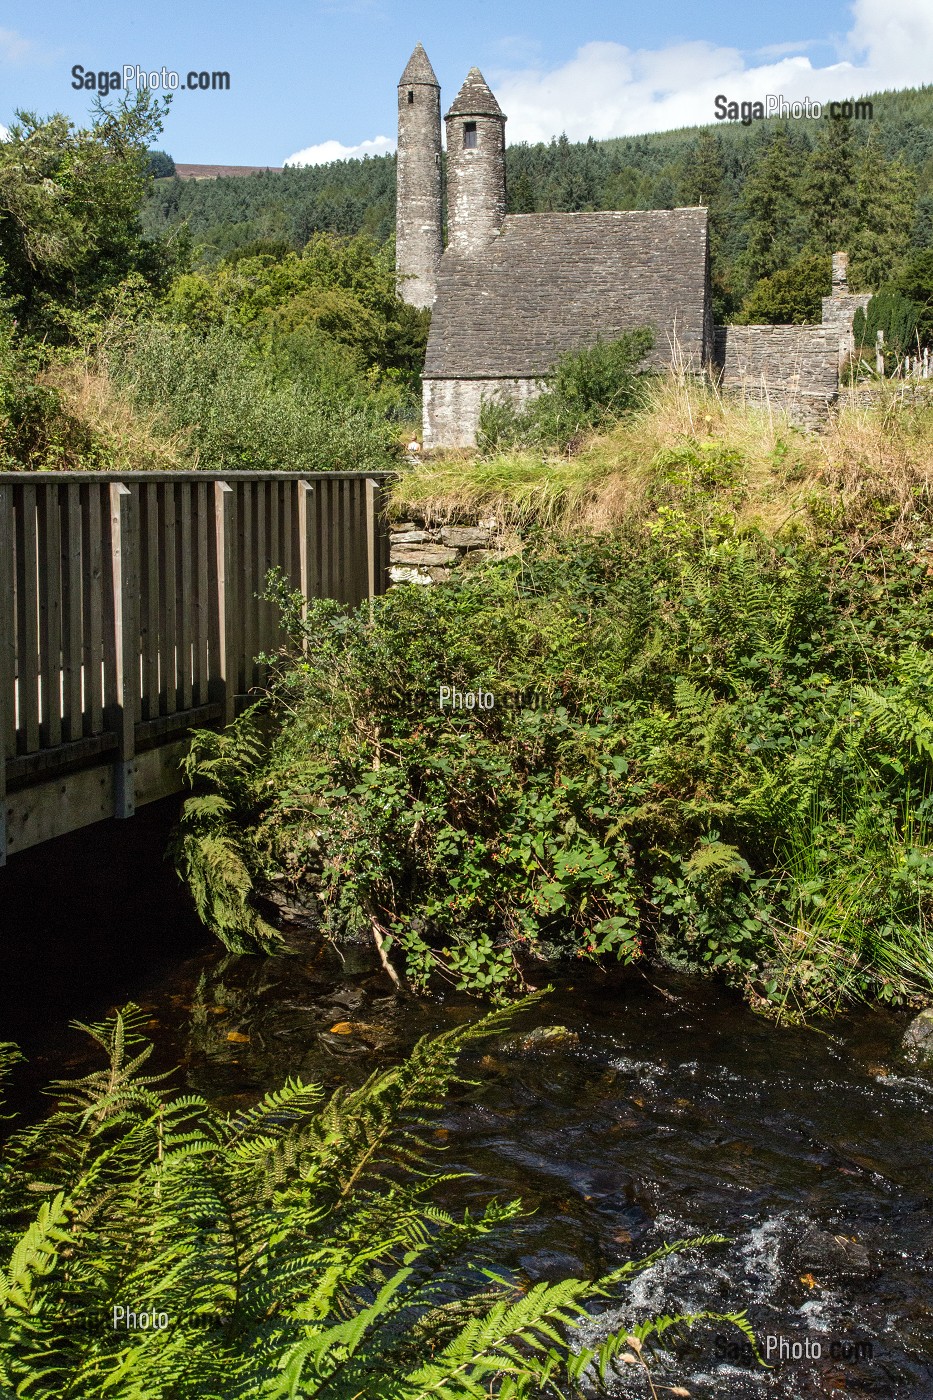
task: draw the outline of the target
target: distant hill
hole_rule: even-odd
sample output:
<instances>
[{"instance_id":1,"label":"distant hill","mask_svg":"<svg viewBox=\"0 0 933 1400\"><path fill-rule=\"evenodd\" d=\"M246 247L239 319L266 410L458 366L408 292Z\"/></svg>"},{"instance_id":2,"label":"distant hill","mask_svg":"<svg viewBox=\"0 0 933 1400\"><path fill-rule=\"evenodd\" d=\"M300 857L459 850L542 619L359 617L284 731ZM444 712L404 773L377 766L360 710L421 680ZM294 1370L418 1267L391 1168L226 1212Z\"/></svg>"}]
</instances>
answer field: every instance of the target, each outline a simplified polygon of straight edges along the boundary
<instances>
[{"instance_id":1,"label":"distant hill","mask_svg":"<svg viewBox=\"0 0 933 1400\"><path fill-rule=\"evenodd\" d=\"M200 180L215 179L219 177L240 177L268 171L280 171L282 167L253 166L212 165L175 163L175 177L181 180Z\"/></svg>"}]
</instances>

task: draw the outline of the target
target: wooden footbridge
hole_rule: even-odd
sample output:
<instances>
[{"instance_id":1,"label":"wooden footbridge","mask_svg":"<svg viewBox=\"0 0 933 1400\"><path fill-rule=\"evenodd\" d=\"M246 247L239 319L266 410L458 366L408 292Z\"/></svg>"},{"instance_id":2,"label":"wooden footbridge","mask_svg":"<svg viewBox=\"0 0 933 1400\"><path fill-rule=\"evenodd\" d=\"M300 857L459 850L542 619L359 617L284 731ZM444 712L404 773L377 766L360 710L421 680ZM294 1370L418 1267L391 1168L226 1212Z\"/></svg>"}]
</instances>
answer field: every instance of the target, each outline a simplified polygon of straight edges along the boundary
<instances>
[{"instance_id":1,"label":"wooden footbridge","mask_svg":"<svg viewBox=\"0 0 933 1400\"><path fill-rule=\"evenodd\" d=\"M278 568L306 598L330 597L352 606L385 591L389 574L384 473L0 473L0 865L8 855L102 819L131 817L137 807L181 788L180 765L189 729L230 722L264 676L259 654L274 652L283 640L276 608L263 597L268 571Z\"/></svg>"}]
</instances>

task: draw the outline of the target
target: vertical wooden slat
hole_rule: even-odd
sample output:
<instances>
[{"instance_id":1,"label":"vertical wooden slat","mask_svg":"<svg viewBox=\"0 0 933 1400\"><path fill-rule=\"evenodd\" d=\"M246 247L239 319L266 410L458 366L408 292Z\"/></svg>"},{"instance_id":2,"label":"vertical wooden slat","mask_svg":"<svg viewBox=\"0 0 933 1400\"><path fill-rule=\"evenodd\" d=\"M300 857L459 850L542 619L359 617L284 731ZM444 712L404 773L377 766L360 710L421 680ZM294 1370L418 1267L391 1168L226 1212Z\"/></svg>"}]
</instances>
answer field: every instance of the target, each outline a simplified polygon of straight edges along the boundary
<instances>
[{"instance_id":1,"label":"vertical wooden slat","mask_svg":"<svg viewBox=\"0 0 933 1400\"><path fill-rule=\"evenodd\" d=\"M314 489L306 480L299 480L297 484L297 504L298 526L299 588L305 600L303 607L303 616L307 616L307 600L314 596Z\"/></svg>"},{"instance_id":2,"label":"vertical wooden slat","mask_svg":"<svg viewBox=\"0 0 933 1400\"><path fill-rule=\"evenodd\" d=\"M208 528L207 510L208 490L206 483L199 482L193 487L194 505L194 541L195 559L192 608L193 628L192 700L195 705L202 705L207 700L209 595Z\"/></svg>"},{"instance_id":3,"label":"vertical wooden slat","mask_svg":"<svg viewBox=\"0 0 933 1400\"><path fill-rule=\"evenodd\" d=\"M114 816L121 819L129 818L135 811L135 728L138 704L139 672L139 624L137 583L138 555L134 533L134 502L131 490L122 483L114 482L109 487L110 524L112 623L113 707L108 716L108 724L117 736L117 759L114 772Z\"/></svg>"},{"instance_id":4,"label":"vertical wooden slat","mask_svg":"<svg viewBox=\"0 0 933 1400\"><path fill-rule=\"evenodd\" d=\"M155 483L142 483L138 489L139 516L138 520L140 588L141 704L141 719L148 720L157 716L160 683L159 672L159 555L160 551L158 489Z\"/></svg>"},{"instance_id":5,"label":"vertical wooden slat","mask_svg":"<svg viewBox=\"0 0 933 1400\"><path fill-rule=\"evenodd\" d=\"M281 565L288 579L291 588L295 588L294 558L293 553L294 529L294 513L296 497L294 483L279 483L280 519Z\"/></svg>"},{"instance_id":6,"label":"vertical wooden slat","mask_svg":"<svg viewBox=\"0 0 933 1400\"><path fill-rule=\"evenodd\" d=\"M82 517L85 564L83 583L84 700L85 732L91 736L103 732L103 546L100 487L98 482L91 480L82 502Z\"/></svg>"},{"instance_id":7,"label":"vertical wooden slat","mask_svg":"<svg viewBox=\"0 0 933 1400\"><path fill-rule=\"evenodd\" d=\"M51 748L60 746L62 735L61 715L62 657L61 575L61 549L59 489L55 483L39 486L37 495L39 623L39 667L41 698L40 736L42 747Z\"/></svg>"},{"instance_id":8,"label":"vertical wooden slat","mask_svg":"<svg viewBox=\"0 0 933 1400\"><path fill-rule=\"evenodd\" d=\"M183 711L192 708L192 658L191 654L192 628L191 606L192 602L192 522L191 497L194 486L192 482L184 480L179 483L180 509L178 540L180 555L177 622L179 655L178 660L178 687L176 708Z\"/></svg>"},{"instance_id":9,"label":"vertical wooden slat","mask_svg":"<svg viewBox=\"0 0 933 1400\"><path fill-rule=\"evenodd\" d=\"M229 724L235 716L234 633L236 622L234 611L236 596L234 569L234 490L226 483L217 480L214 485L216 612L212 628L215 641L211 669L211 700L221 704L223 724Z\"/></svg>"},{"instance_id":10,"label":"vertical wooden slat","mask_svg":"<svg viewBox=\"0 0 933 1400\"><path fill-rule=\"evenodd\" d=\"M252 482L240 481L237 485L237 537L239 548L238 608L241 620L240 643L238 650L236 688L238 693L243 693L249 688L254 629L253 623L255 560L254 556L253 503Z\"/></svg>"},{"instance_id":11,"label":"vertical wooden slat","mask_svg":"<svg viewBox=\"0 0 933 1400\"><path fill-rule=\"evenodd\" d=\"M62 562L64 732L67 741L77 741L83 734L82 659L82 571L83 556L82 545L80 485L68 483L63 489Z\"/></svg>"},{"instance_id":12,"label":"vertical wooden slat","mask_svg":"<svg viewBox=\"0 0 933 1400\"><path fill-rule=\"evenodd\" d=\"M0 486L0 867L6 863L7 838L6 761L15 754L15 684L14 541L13 503L13 486L2 482Z\"/></svg>"},{"instance_id":13,"label":"vertical wooden slat","mask_svg":"<svg viewBox=\"0 0 933 1400\"><path fill-rule=\"evenodd\" d=\"M328 478L320 482L318 531L320 565L319 586L319 597L332 597L331 563L333 552L334 530L334 502L336 481L332 478Z\"/></svg>"},{"instance_id":14,"label":"vertical wooden slat","mask_svg":"<svg viewBox=\"0 0 933 1400\"><path fill-rule=\"evenodd\" d=\"M249 685L258 684L260 677L260 670L255 660L256 655L267 647L270 641L269 615L270 609L264 597L266 589L265 581L268 568L268 515L267 506L268 484L258 479L255 486L256 500L256 573L254 586L256 617L256 629L253 653L247 659L249 667Z\"/></svg>"},{"instance_id":15,"label":"vertical wooden slat","mask_svg":"<svg viewBox=\"0 0 933 1400\"><path fill-rule=\"evenodd\" d=\"M337 597L345 602L352 601L351 582L352 577L352 498L353 482L345 478L340 481L340 528L338 550L340 571Z\"/></svg>"},{"instance_id":16,"label":"vertical wooden slat","mask_svg":"<svg viewBox=\"0 0 933 1400\"><path fill-rule=\"evenodd\" d=\"M16 589L17 611L17 662L20 742L25 753L37 752L39 745L37 549L36 526L36 491L33 485L24 485L20 498L20 507L16 514Z\"/></svg>"},{"instance_id":17,"label":"vertical wooden slat","mask_svg":"<svg viewBox=\"0 0 933 1400\"><path fill-rule=\"evenodd\" d=\"M175 486L173 482L161 484L162 507L160 563L160 646L161 680L158 712L163 715L175 713L177 707L177 655L176 613L177 609L176 551L177 547L176 528Z\"/></svg>"},{"instance_id":18,"label":"vertical wooden slat","mask_svg":"<svg viewBox=\"0 0 933 1400\"><path fill-rule=\"evenodd\" d=\"M276 481L269 482L267 533L269 548L269 567L281 574L283 566L283 554L282 515L281 504L283 483ZM273 602L266 602L268 635L267 650L274 651L280 643L282 637L279 610Z\"/></svg>"}]
</instances>

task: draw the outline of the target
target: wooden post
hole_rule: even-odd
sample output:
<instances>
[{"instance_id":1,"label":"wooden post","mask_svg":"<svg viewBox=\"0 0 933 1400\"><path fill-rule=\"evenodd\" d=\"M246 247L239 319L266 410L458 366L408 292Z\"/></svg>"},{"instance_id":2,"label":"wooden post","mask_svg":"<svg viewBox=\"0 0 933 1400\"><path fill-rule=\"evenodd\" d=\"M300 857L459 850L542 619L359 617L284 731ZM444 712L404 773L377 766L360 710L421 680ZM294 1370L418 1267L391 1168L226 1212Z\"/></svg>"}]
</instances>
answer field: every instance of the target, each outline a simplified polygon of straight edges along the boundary
<instances>
[{"instance_id":1,"label":"wooden post","mask_svg":"<svg viewBox=\"0 0 933 1400\"><path fill-rule=\"evenodd\" d=\"M2 612L2 625L0 629L0 866L5 865L7 846L6 761L13 752L15 717L15 643L13 525L13 487L4 483L0 488L0 608Z\"/></svg>"},{"instance_id":2,"label":"wooden post","mask_svg":"<svg viewBox=\"0 0 933 1400\"><path fill-rule=\"evenodd\" d=\"M366 551L367 569L367 597L371 600L376 596L379 567L379 540L378 517L380 506L379 482L371 478L367 478L365 484Z\"/></svg>"},{"instance_id":3,"label":"wooden post","mask_svg":"<svg viewBox=\"0 0 933 1400\"><path fill-rule=\"evenodd\" d=\"M313 529L314 525L313 504L312 499L314 488L306 480L299 480L297 484L298 497L299 547L299 587L304 599L303 616L307 616L307 604L312 595L314 555Z\"/></svg>"},{"instance_id":4,"label":"wooden post","mask_svg":"<svg viewBox=\"0 0 933 1400\"><path fill-rule=\"evenodd\" d=\"M883 349L884 341L884 335L883 330L879 329L876 336L876 372L883 378L885 370L884 353Z\"/></svg>"},{"instance_id":5,"label":"wooden post","mask_svg":"<svg viewBox=\"0 0 933 1400\"><path fill-rule=\"evenodd\" d=\"M134 537L133 493L124 484L115 482L110 485L113 618L114 711L109 723L117 734L117 756L114 789L114 816L124 820L135 813L135 726L138 703L140 658L139 652L138 563Z\"/></svg>"},{"instance_id":6,"label":"wooden post","mask_svg":"<svg viewBox=\"0 0 933 1400\"><path fill-rule=\"evenodd\" d=\"M218 700L222 708L222 720L225 725L231 723L235 717L236 669L235 661L234 572L233 564L234 526L233 516L234 494L232 486L217 480L214 484L214 506L216 541L217 579L217 622L216 631L218 646L216 665L212 662L211 698Z\"/></svg>"}]
</instances>

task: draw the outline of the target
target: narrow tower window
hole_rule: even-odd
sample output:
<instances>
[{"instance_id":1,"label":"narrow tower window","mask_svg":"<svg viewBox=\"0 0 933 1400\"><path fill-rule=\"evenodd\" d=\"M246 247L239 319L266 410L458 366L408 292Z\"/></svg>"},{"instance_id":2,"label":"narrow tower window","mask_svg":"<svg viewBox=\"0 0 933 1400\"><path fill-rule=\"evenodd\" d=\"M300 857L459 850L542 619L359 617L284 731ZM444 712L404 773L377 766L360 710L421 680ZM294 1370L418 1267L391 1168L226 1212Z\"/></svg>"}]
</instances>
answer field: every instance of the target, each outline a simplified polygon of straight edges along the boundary
<instances>
[{"instance_id":1,"label":"narrow tower window","mask_svg":"<svg viewBox=\"0 0 933 1400\"><path fill-rule=\"evenodd\" d=\"M407 95L407 100L409 104L413 104L414 98L413 90L409 89Z\"/></svg>"},{"instance_id":2,"label":"narrow tower window","mask_svg":"<svg viewBox=\"0 0 933 1400\"><path fill-rule=\"evenodd\" d=\"M467 148L476 148L478 144L477 133L477 126L476 122L465 122L463 130L463 145Z\"/></svg>"}]
</instances>

